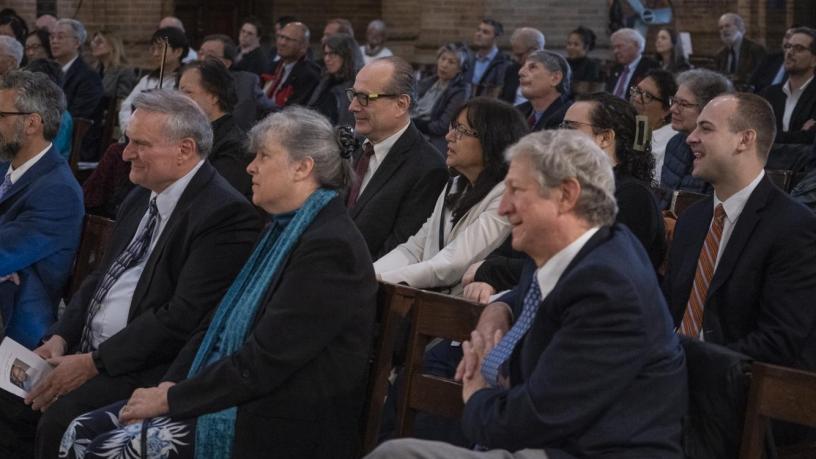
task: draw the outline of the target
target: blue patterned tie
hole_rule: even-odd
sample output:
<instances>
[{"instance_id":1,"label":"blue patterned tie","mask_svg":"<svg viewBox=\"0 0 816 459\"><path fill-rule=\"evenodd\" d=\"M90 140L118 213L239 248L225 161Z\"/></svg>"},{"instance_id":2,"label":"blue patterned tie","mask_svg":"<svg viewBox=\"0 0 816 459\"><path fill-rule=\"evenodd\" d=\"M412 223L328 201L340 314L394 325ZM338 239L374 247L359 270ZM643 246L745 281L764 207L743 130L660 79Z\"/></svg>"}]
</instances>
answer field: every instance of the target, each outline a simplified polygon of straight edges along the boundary
<instances>
[{"instance_id":1,"label":"blue patterned tie","mask_svg":"<svg viewBox=\"0 0 816 459\"><path fill-rule=\"evenodd\" d=\"M4 181L0 185L0 198L1 200L6 193L12 186L11 178L11 174L6 174L5 177Z\"/></svg>"},{"instance_id":2,"label":"blue patterned tie","mask_svg":"<svg viewBox=\"0 0 816 459\"><path fill-rule=\"evenodd\" d=\"M91 327L95 316L99 311L102 303L110 289L125 271L139 263L149 248L155 228L158 222L158 213L155 196L150 202L147 222L141 232L112 263L95 292L91 300L82 334L80 348L81 352L89 352L93 351Z\"/></svg>"},{"instance_id":3,"label":"blue patterned tie","mask_svg":"<svg viewBox=\"0 0 816 459\"><path fill-rule=\"evenodd\" d=\"M515 347L531 326L535 317L541 302L541 292L535 271L532 276L532 280L524 299L522 312L518 319L508 332L492 350L488 354L481 368L481 372L487 383L494 387L498 385L499 368L510 358Z\"/></svg>"}]
</instances>

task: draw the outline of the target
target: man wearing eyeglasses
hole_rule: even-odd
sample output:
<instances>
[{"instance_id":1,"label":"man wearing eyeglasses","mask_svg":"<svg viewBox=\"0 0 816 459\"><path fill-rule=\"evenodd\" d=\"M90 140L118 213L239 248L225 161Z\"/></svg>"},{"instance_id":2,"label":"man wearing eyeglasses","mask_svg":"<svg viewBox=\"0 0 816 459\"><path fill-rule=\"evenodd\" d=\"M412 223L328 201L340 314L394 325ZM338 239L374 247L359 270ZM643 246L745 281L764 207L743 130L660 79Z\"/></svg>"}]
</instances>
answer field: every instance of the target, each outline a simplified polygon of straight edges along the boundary
<instances>
[{"instance_id":1,"label":"man wearing eyeglasses","mask_svg":"<svg viewBox=\"0 0 816 459\"><path fill-rule=\"evenodd\" d=\"M58 130L62 113L65 109L65 98L61 90L45 74L13 71L0 78L0 293L0 315L6 319L6 335L32 349L36 347L49 326L54 322L63 287L69 275L79 240L84 212L81 191L68 166L51 142ZM8 294L10 289L16 290L12 296Z\"/></svg>"},{"instance_id":2,"label":"man wearing eyeglasses","mask_svg":"<svg viewBox=\"0 0 816 459\"><path fill-rule=\"evenodd\" d=\"M421 134L411 121L410 114L415 92L415 81L412 67L402 59L393 56L375 60L364 66L356 76L354 86L346 91L350 101L349 109L354 115L356 133L365 137L362 148L354 157L355 178L347 197L349 212L365 239L373 259L377 259L415 234L432 212L436 199L449 176L441 155Z\"/></svg>"},{"instance_id":3,"label":"man wearing eyeglasses","mask_svg":"<svg viewBox=\"0 0 816 459\"><path fill-rule=\"evenodd\" d=\"M304 105L308 100L320 77L320 67L307 58L307 51L309 46L310 32L307 26L299 21L286 24L276 36L277 53L279 58L271 75L266 74L261 77L265 80L264 91L278 109L291 105Z\"/></svg>"},{"instance_id":4,"label":"man wearing eyeglasses","mask_svg":"<svg viewBox=\"0 0 816 459\"><path fill-rule=\"evenodd\" d=\"M772 106L775 114L777 130L776 143L787 143L812 144L816 135L816 85L811 84L816 70L816 30L808 27L794 28L783 47L784 53L784 68L789 77L784 83L773 85L765 89L761 94Z\"/></svg>"}]
</instances>

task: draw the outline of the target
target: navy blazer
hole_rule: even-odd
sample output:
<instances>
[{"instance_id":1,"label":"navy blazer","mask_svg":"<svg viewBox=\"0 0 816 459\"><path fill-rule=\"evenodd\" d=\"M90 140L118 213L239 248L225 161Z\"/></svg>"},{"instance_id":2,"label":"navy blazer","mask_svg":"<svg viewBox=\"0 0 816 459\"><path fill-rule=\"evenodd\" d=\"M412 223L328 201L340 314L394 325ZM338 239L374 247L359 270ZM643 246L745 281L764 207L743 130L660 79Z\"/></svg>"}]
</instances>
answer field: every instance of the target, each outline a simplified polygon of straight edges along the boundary
<instances>
[{"instance_id":1,"label":"navy blazer","mask_svg":"<svg viewBox=\"0 0 816 459\"><path fill-rule=\"evenodd\" d=\"M56 319L56 311L67 279L70 274L81 234L84 214L82 192L68 165L53 145L45 155L24 174L0 200L0 277L16 271L21 276L21 284L13 299L8 294L0 298L0 311L7 326L7 335L30 348L36 347L47 330ZM11 163L0 163L0 182L4 177Z\"/></svg>"},{"instance_id":2,"label":"navy blazer","mask_svg":"<svg viewBox=\"0 0 816 459\"><path fill-rule=\"evenodd\" d=\"M104 95L104 91L101 78L97 72L95 71L79 56L70 67L64 76L63 90L65 94L67 103L67 109L74 118L78 117L96 120L99 118L101 107L100 103Z\"/></svg>"},{"instance_id":3,"label":"navy blazer","mask_svg":"<svg viewBox=\"0 0 816 459\"><path fill-rule=\"evenodd\" d=\"M816 215L778 189L766 175L749 198L731 234L712 279L705 303L703 326L706 341L723 345L763 362L811 370L816 368L816 308L811 307L816 294ZM709 197L690 206L677 222L663 288L676 324L681 322L690 294L700 251L709 228L713 213L713 198Z\"/></svg>"},{"instance_id":4,"label":"navy blazer","mask_svg":"<svg viewBox=\"0 0 816 459\"><path fill-rule=\"evenodd\" d=\"M373 259L377 259L414 235L430 216L440 192L447 181L449 174L441 155L432 145L425 140L415 126L410 125L391 148L389 152L359 196L355 206L349 209L349 213L365 239ZM359 156L359 151L355 158L355 163Z\"/></svg>"},{"instance_id":5,"label":"navy blazer","mask_svg":"<svg viewBox=\"0 0 816 459\"><path fill-rule=\"evenodd\" d=\"M681 458L681 420L687 408L687 378L684 353L676 335L649 258L636 238L627 228L617 225L600 228L570 263L551 292L542 302L531 327L516 347L509 363L510 389L490 388L479 390L466 403L463 418L463 429L469 440L488 447L515 451L526 448L546 449L550 457L593 457L616 458L646 457ZM503 299L511 302L515 318L520 316L523 296L531 282L535 266L529 261L517 287Z\"/></svg>"},{"instance_id":6,"label":"navy blazer","mask_svg":"<svg viewBox=\"0 0 816 459\"><path fill-rule=\"evenodd\" d=\"M566 95L561 95L558 99L554 100L530 130L532 132L543 130L558 129L560 124L563 120L565 113L572 104L572 100ZM515 106L527 120L533 113L533 109L532 105L529 101Z\"/></svg>"}]
</instances>

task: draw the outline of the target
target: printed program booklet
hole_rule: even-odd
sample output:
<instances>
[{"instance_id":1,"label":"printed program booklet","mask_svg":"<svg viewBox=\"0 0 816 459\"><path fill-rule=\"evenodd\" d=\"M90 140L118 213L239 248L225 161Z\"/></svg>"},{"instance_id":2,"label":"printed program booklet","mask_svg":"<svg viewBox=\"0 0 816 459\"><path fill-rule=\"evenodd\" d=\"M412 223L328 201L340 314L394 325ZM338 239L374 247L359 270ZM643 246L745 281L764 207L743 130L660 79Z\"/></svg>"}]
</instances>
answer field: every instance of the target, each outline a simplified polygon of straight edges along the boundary
<instances>
[{"instance_id":1,"label":"printed program booklet","mask_svg":"<svg viewBox=\"0 0 816 459\"><path fill-rule=\"evenodd\" d=\"M32 351L7 336L0 344L0 388L18 396L23 397L44 377L52 370L52 366Z\"/></svg>"}]
</instances>

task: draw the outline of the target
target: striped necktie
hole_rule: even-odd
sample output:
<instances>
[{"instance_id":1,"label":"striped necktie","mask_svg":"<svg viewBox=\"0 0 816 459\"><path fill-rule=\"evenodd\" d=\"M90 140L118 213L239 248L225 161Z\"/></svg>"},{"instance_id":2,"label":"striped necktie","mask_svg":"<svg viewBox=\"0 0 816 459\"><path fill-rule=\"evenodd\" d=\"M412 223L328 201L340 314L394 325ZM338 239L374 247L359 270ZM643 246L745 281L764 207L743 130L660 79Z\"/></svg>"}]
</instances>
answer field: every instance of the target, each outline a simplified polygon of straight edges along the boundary
<instances>
[{"instance_id":1,"label":"striped necktie","mask_svg":"<svg viewBox=\"0 0 816 459\"><path fill-rule=\"evenodd\" d=\"M5 177L4 181L0 185L0 198L1 200L11 187L12 186L11 175L12 174L6 174Z\"/></svg>"},{"instance_id":2,"label":"striped necktie","mask_svg":"<svg viewBox=\"0 0 816 459\"><path fill-rule=\"evenodd\" d=\"M712 222L700 253L690 296L680 327L680 333L690 337L698 337L702 328L705 301L714 273L717 256L723 231L725 214L724 207L720 204L716 207Z\"/></svg>"}]
</instances>

